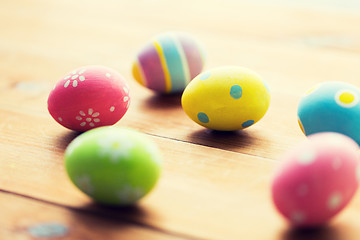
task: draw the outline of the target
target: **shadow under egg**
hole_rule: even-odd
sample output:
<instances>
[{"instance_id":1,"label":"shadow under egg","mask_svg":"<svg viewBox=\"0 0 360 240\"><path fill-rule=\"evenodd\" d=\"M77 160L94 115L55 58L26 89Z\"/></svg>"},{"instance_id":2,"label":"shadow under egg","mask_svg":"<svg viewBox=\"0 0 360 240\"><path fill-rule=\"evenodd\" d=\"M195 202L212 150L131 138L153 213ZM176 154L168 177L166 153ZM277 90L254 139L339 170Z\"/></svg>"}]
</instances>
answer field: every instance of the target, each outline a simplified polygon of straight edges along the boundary
<instances>
[{"instance_id":1,"label":"shadow under egg","mask_svg":"<svg viewBox=\"0 0 360 240\"><path fill-rule=\"evenodd\" d=\"M322 225L322 226L310 228L290 228L285 231L284 232L281 239L284 240L339 240L344 238L340 236L338 229L332 226L326 225Z\"/></svg>"},{"instance_id":2,"label":"shadow under egg","mask_svg":"<svg viewBox=\"0 0 360 240\"><path fill-rule=\"evenodd\" d=\"M63 151L65 151L65 150L70 143L77 137L82 134L82 132L72 131L68 131L63 134L59 136L55 137L55 142L54 144L55 146Z\"/></svg>"},{"instance_id":3,"label":"shadow under egg","mask_svg":"<svg viewBox=\"0 0 360 240\"><path fill-rule=\"evenodd\" d=\"M146 219L149 214L144 207L142 207L140 203L137 203L130 205L123 206L119 205L108 205L93 201L89 201L87 204L77 209L78 210L82 212L92 213L94 214L108 217L112 219L117 219L122 220L127 219L125 220L129 222L133 221L138 222L135 220Z\"/></svg>"},{"instance_id":4,"label":"shadow under egg","mask_svg":"<svg viewBox=\"0 0 360 240\"><path fill-rule=\"evenodd\" d=\"M112 206L104 205L94 202L90 202L82 206L71 208L69 222L75 223L70 227L73 227L81 223L80 227L84 229L71 229L70 233L73 233L74 239L84 239L83 238L90 229L89 228L96 226L96 232L109 233L110 236L115 233L119 234L126 236L133 234L133 230L134 226L144 226L149 227L145 224L150 218L150 214L146 212L144 208L137 205L125 206ZM76 238L77 232L82 232L81 236L77 236ZM104 236L99 236L102 240ZM106 237L106 239L112 239L110 238ZM95 236L92 233L91 236Z\"/></svg>"},{"instance_id":5,"label":"shadow under egg","mask_svg":"<svg viewBox=\"0 0 360 240\"><path fill-rule=\"evenodd\" d=\"M191 142L211 147L221 148L221 149L234 151L237 149L248 148L252 146L257 140L257 138L252 132L248 130L226 131L219 131L208 129L203 129L201 130L195 131L188 135L187 139Z\"/></svg>"},{"instance_id":6,"label":"shadow under egg","mask_svg":"<svg viewBox=\"0 0 360 240\"><path fill-rule=\"evenodd\" d=\"M166 109L177 108L181 108L181 99L182 93L177 93L173 94L156 94L152 95L143 101L142 106L146 108L155 109Z\"/></svg>"}]
</instances>

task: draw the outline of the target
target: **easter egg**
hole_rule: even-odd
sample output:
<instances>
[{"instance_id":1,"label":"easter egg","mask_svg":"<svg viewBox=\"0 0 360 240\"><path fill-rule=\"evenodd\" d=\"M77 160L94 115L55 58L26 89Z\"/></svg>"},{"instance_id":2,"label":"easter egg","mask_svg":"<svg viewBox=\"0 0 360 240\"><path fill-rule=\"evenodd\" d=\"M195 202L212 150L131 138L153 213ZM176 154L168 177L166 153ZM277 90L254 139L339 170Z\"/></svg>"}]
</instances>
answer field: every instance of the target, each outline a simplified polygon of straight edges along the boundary
<instances>
[{"instance_id":1,"label":"easter egg","mask_svg":"<svg viewBox=\"0 0 360 240\"><path fill-rule=\"evenodd\" d=\"M207 128L215 130L228 131L243 129L252 125L261 119L265 115L270 103L270 93L267 85L258 74L246 68L230 66L213 69L202 73L193 79L185 89L182 96L182 106L186 114L195 122Z\"/></svg>"},{"instance_id":2,"label":"easter egg","mask_svg":"<svg viewBox=\"0 0 360 240\"><path fill-rule=\"evenodd\" d=\"M281 160L281 164L272 181L272 198L275 205L278 210L292 225L300 227L315 227L324 224L337 214L349 203L357 189L360 175L359 163L358 146L352 139L344 135L336 133L325 132L312 135L289 151Z\"/></svg>"},{"instance_id":3,"label":"easter egg","mask_svg":"<svg viewBox=\"0 0 360 240\"><path fill-rule=\"evenodd\" d=\"M130 103L129 88L124 78L119 73L112 69L102 66L84 66L67 73L55 86L48 98L48 110L51 115L58 123L67 128L77 131L86 131L90 129L102 126L112 125L119 121L127 111Z\"/></svg>"},{"instance_id":4,"label":"easter egg","mask_svg":"<svg viewBox=\"0 0 360 240\"><path fill-rule=\"evenodd\" d=\"M360 145L360 126L359 122L360 116L360 106L359 102L360 96L360 89L353 85L343 82L338 82L334 81L332 82L327 82L319 84L307 91L301 99L298 106L298 121L301 128L305 135L321 132L337 132L348 136L355 140Z\"/></svg>"},{"instance_id":5,"label":"easter egg","mask_svg":"<svg viewBox=\"0 0 360 240\"><path fill-rule=\"evenodd\" d=\"M122 128L108 127L102 127L85 132L76 138L70 143L65 152L65 165L67 173L72 182L83 192L97 202L112 205L127 205L135 203L151 191L158 180L161 170L161 158L160 153L156 145L143 134L134 130Z\"/></svg>"},{"instance_id":6,"label":"easter egg","mask_svg":"<svg viewBox=\"0 0 360 240\"><path fill-rule=\"evenodd\" d=\"M144 86L154 91L161 93L173 93L182 92L189 82L197 75L201 72L204 64L204 51L200 43L188 34L177 32L168 32L156 36L143 46L137 55L133 64L132 70L135 80Z\"/></svg>"}]
</instances>

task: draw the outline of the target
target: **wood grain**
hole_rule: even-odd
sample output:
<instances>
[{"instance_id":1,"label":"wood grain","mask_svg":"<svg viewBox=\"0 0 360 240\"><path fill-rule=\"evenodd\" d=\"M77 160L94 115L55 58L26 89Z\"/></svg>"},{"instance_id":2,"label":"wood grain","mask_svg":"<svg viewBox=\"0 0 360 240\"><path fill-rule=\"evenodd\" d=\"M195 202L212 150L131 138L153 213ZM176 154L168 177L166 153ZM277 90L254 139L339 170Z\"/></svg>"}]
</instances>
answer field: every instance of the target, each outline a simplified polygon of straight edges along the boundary
<instances>
[{"instance_id":1,"label":"wood grain","mask_svg":"<svg viewBox=\"0 0 360 240\"><path fill-rule=\"evenodd\" d=\"M228 239L249 236L253 239L282 239L283 235L289 235L296 239L297 235L288 232L285 224L272 207L269 192L269 185L276 161L219 149L193 145L189 143L157 137L151 137L161 148L164 156L164 172L161 180L155 191L141 202L136 209L126 211L94 205L90 200L73 187L64 172L62 154L66 146L77 134L53 127L48 117L27 115L27 120L34 128L21 127L11 128L15 125L21 126L16 120L21 121L24 115L3 112L5 116L12 116L12 124L2 126L1 137L1 142L8 141L8 145L1 145L1 149L8 148L3 153L3 159L0 171L1 180L0 185L3 189L44 201L52 202L63 206L120 219L127 218L133 221L150 226L157 229L175 234L185 233L196 238L215 239ZM315 234L325 234L329 231L344 231L342 225L355 227L350 219L355 218L360 206L359 197L352 204L342 216L348 216L337 219L336 224L328 230ZM254 231L254 226L262 226L263 231ZM31 159L37 158L36 163ZM21 155L28 157L21 159ZM36 155L41 149L41 154Z\"/></svg>"},{"instance_id":2,"label":"wood grain","mask_svg":"<svg viewBox=\"0 0 360 240\"><path fill-rule=\"evenodd\" d=\"M0 218L0 233L1 239L53 239L62 239L66 240L75 239L140 239L183 239L183 237L174 236L147 228L130 224L124 221L104 218L86 212L62 207L31 199L25 197L4 192L0 192L0 204L7 207L2 209L2 218Z\"/></svg>"},{"instance_id":3,"label":"wood grain","mask_svg":"<svg viewBox=\"0 0 360 240\"><path fill-rule=\"evenodd\" d=\"M203 41L208 51L208 68L229 64L247 66L259 72L269 84L272 90L272 101L270 109L264 119L249 130L229 136L207 131L193 123L183 112L180 105L180 96L166 97L157 96L136 84L130 75L130 67L134 52L151 36L146 34L158 32L158 18L165 18L169 15L155 14L134 3L124 2L121 6L128 10L122 15L112 15L107 11L114 11L116 3L112 2L101 11L113 17L92 18L92 14L97 10L95 5L86 6L87 11L77 15L76 11L82 8L81 2L68 9L71 18L61 17L64 5L74 5L66 1L59 5L60 10L56 12L55 7L40 0L38 5L30 5L30 12L25 12L14 3L9 3L15 11L4 11L5 16L24 24L15 24L13 28L5 28L5 39L2 43L4 58L8 60L0 68L7 74L2 98L4 107L21 111L37 111L46 114L46 98L53 85L63 74L76 66L96 63L108 65L120 71L130 82L133 98L131 109L119 124L138 129L150 134L251 154L274 159L282 152L294 144L303 136L296 123L296 112L297 104L303 92L319 82L334 80L343 80L358 85L359 67L360 62L358 54L360 34L358 29L349 29L352 24L360 21L359 17L344 13L338 17L333 13L308 11L276 7L266 7L233 2L225 3L221 9L228 15L224 18L216 19L216 25L209 24L215 21L211 17L216 8L216 2L209 2L210 6L206 9L201 9L199 1L195 1L194 10L189 13L194 17L198 14L203 17L194 25L185 22L182 26ZM28 31L28 19L38 22L32 28L32 33L23 41L24 34ZM159 1L154 5L159 7L159 12L169 4ZM240 30L236 31L225 30L223 26L236 26ZM250 135L251 143L242 141L242 134ZM131 31L131 41L122 38L126 31ZM247 9L242 15L236 15L236 9ZM169 19L168 26L172 26L172 21L176 21L176 15ZM102 43L102 45L91 49L91 43ZM80 19L78 25L70 24L74 19ZM111 24L111 20L121 24L116 27ZM107 35L109 31L114 35L110 40ZM319 13L321 18L313 24ZM113 46L119 41L123 46ZM196 24L204 23L204 29ZM143 17L134 21L139 14ZM39 66L35 72L33 66ZM289 20L285 24L282 19ZM251 24L243 25L251 20ZM123 22L131 24L124 26ZM76 26L82 29L80 33ZM40 14L47 11L47 15ZM147 24L143 26L145 19ZM138 24L136 28L132 24ZM17 66L21 66L20 72ZM231 46L226 48L220 46Z\"/></svg>"},{"instance_id":4,"label":"wood grain","mask_svg":"<svg viewBox=\"0 0 360 240\"><path fill-rule=\"evenodd\" d=\"M0 239L30 239L25 230L30 225L55 220L79 229L62 239L100 239L105 236L109 239L121 238L130 239L252 239L288 240L309 239L323 240L360 239L359 225L360 195L356 195L350 206L325 228L308 231L291 230L272 206L269 187L273 173L281 155L304 137L297 125L296 108L303 92L317 83L327 81L343 81L359 85L360 67L360 15L354 12L299 8L273 3L255 3L250 1L184 0L174 5L173 1L159 0L120 1L109 0L101 4L95 1L2 0L0 12L0 202L4 208L1 212ZM134 208L118 209L96 205L73 186L67 178L63 165L63 153L66 147L78 134L63 128L54 121L47 112L46 99L55 82L67 72L77 67L91 64L100 64L114 68L127 78L131 89L132 103L129 111L117 125L141 130L160 146L164 157L164 171L157 188ZM224 65L242 65L257 71L270 85L272 96L270 109L263 119L249 130L227 133L210 131L196 125L186 116L181 107L180 96L158 96L134 82L130 73L131 62L137 50L153 35L168 30L187 31L203 42L208 54L206 69Z\"/></svg>"}]
</instances>

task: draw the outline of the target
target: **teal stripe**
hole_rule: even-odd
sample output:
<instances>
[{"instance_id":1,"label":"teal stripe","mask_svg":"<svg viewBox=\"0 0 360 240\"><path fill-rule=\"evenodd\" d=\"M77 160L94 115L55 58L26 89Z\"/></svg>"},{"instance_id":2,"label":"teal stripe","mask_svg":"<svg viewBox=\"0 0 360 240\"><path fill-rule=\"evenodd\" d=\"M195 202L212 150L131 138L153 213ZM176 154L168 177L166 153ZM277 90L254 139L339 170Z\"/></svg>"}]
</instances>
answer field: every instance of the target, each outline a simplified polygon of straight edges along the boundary
<instances>
[{"instance_id":1,"label":"teal stripe","mask_svg":"<svg viewBox=\"0 0 360 240\"><path fill-rule=\"evenodd\" d=\"M158 38L158 43L159 43L163 51L168 68L171 80L171 92L175 92L182 91L186 86L186 78L184 72L183 65L179 51L173 39L168 37Z\"/></svg>"}]
</instances>

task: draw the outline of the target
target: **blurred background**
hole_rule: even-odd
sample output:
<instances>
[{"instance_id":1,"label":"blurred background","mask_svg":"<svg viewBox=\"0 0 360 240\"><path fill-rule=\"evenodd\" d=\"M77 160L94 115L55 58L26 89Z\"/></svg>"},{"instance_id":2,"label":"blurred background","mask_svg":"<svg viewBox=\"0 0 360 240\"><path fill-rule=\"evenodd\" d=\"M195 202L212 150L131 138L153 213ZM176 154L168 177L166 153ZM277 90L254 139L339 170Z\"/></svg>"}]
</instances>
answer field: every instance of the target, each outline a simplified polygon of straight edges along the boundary
<instances>
[{"instance_id":1,"label":"blurred background","mask_svg":"<svg viewBox=\"0 0 360 240\"><path fill-rule=\"evenodd\" d=\"M70 0L53 1L41 0L2 0L0 11L0 81L1 97L4 109L30 112L48 117L47 104L47 97L54 84L68 72L80 66L95 64L108 66L120 72L127 80L135 95L132 100L132 107L122 120L124 124L142 130L154 128L173 133L173 137L188 137L190 128L185 126L181 136L176 130L166 129L159 119L153 126L146 125L148 115L159 114L173 116L168 120L179 128L179 116L183 114L178 100L170 100L176 108L171 108L163 103L169 101L156 98L154 93L136 83L131 73L131 67L135 56L141 47L157 34L168 31L183 31L189 33L203 44L207 54L204 70L226 65L234 65L247 67L259 73L269 85L272 93L272 102L268 115L255 128L260 127L262 134L268 131L272 141L276 144L284 144L281 139L285 138L288 145L296 141L292 136L303 136L297 125L296 114L296 105L302 94L317 83L327 81L344 81L355 84L359 83L360 69L360 17L360 3L354 0L308 0L304 1L286 0L251 0L246 1L228 0L185 0L181 1L155 0L120 1L116 0L97 1L81 0L76 1ZM275 147L266 153L271 157L276 156ZM167 112L162 111L167 106Z\"/></svg>"},{"instance_id":2,"label":"blurred background","mask_svg":"<svg viewBox=\"0 0 360 240\"><path fill-rule=\"evenodd\" d=\"M184 0L180 1L164 0L0 0L0 127L4 152L0 152L0 189L36 199L42 204L54 203L66 208L81 208L90 201L74 189L62 170L62 155L67 143L76 136L58 125L49 115L47 109L47 98L55 83L68 72L81 66L95 64L108 66L120 72L128 81L133 94L130 110L118 124L140 130L157 139L167 156L165 165L164 178L156 192L150 196L143 209L144 213L123 217L136 220L142 228L159 228L161 233L182 233L197 236L236 236L239 232L238 221L250 240L256 235L263 239L305 239L290 230L272 207L268 193L268 183L278 156L304 137L297 124L297 103L305 91L318 83L328 81L345 81L360 86L360 0ZM257 72L267 81L272 93L271 107L263 120L244 133L230 135L210 134L187 118L181 108L179 99L158 98L150 91L137 84L131 74L131 66L137 51L155 35L167 31L186 31L196 38L206 47L207 59L204 70L225 65L235 65L247 67ZM339 240L349 236L358 239L359 233L358 219L359 199L345 215L336 227L327 231L322 239ZM214 147L210 160L200 154L197 149L205 149L203 145ZM253 206L239 208L238 200L256 205L256 211L251 211ZM264 227L265 231L258 231L257 223ZM100 217L109 212L102 209ZM240 151L242 156L233 161ZM195 152L200 160L194 158ZM2 165L1 158L7 163Z\"/></svg>"},{"instance_id":3,"label":"blurred background","mask_svg":"<svg viewBox=\"0 0 360 240\"><path fill-rule=\"evenodd\" d=\"M79 65L94 64L102 64L115 68L128 78L133 57L138 49L154 35L163 31L174 30L186 31L198 38L205 46L208 53L207 68L227 64L248 66L265 74L276 88L276 79L285 72L294 72L288 82L307 79L323 77L325 69L333 71L326 76L330 80L339 78L347 71L352 71L353 66L337 71L336 67L337 63L331 59L331 51L338 51L340 62L342 57L350 58L360 52L360 31L353 26L358 24L358 17L360 9L360 2L353 0L308 0L304 1L286 0L256 0L248 1L226 0L211 0L207 1L197 0L173 1L157 0L121 1L69 1L21 0L17 1L1 0L0 16L7 21L0 21L1 32L0 37L0 55L2 62L0 69L12 69L11 77L19 79L34 68L37 63L41 63L41 68L33 78L46 80L54 83L64 72ZM307 51L315 51L308 60ZM44 71L51 73L44 75Z\"/></svg>"}]
</instances>

